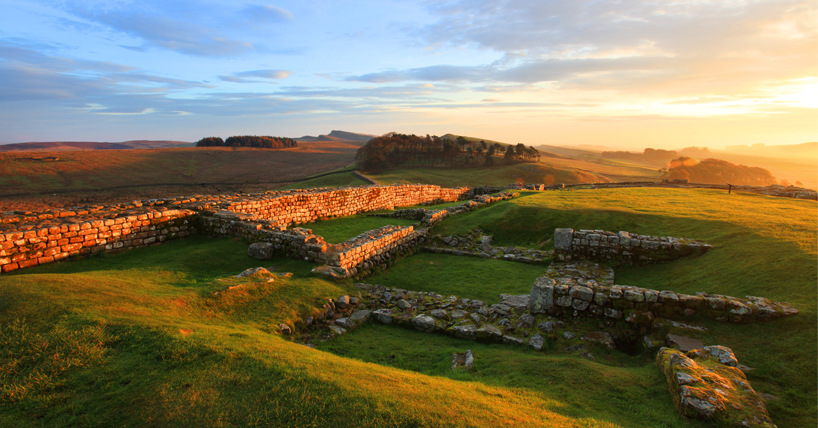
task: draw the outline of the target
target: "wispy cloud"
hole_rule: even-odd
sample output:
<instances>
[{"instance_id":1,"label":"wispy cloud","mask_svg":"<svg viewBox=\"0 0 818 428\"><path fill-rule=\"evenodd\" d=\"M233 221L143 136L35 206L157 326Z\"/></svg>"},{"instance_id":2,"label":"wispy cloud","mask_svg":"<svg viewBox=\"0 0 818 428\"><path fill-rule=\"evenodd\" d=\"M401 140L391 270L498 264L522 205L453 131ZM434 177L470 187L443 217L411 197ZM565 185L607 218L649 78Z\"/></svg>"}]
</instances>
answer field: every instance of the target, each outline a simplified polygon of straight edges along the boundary
<instances>
[{"instance_id":1,"label":"wispy cloud","mask_svg":"<svg viewBox=\"0 0 818 428\"><path fill-rule=\"evenodd\" d=\"M262 49L278 50L255 45L250 41L232 37L225 31L225 27L243 27L290 21L294 18L292 13L282 8L270 5L249 5L241 10L229 10L204 3L179 1L165 1L159 2L147 0L139 3L96 4L88 6L78 3L72 3L65 9L80 20L60 19L61 24L84 30L93 28L91 24L103 27L141 40L144 44L135 46L127 45L123 47L139 51L144 51L150 48L164 49L188 55L203 57L234 57ZM291 48L283 48L281 52L289 52Z\"/></svg>"},{"instance_id":2,"label":"wispy cloud","mask_svg":"<svg viewBox=\"0 0 818 428\"><path fill-rule=\"evenodd\" d=\"M285 9L271 5L251 5L243 9L242 13L250 22L267 23L276 23L290 21L294 19L293 14L289 11Z\"/></svg>"},{"instance_id":3,"label":"wispy cloud","mask_svg":"<svg viewBox=\"0 0 818 428\"><path fill-rule=\"evenodd\" d=\"M268 83L272 80L279 80L287 78L292 75L292 71L282 70L250 70L252 71L247 71L235 73L232 75L221 75L217 77L223 81L235 83Z\"/></svg>"}]
</instances>

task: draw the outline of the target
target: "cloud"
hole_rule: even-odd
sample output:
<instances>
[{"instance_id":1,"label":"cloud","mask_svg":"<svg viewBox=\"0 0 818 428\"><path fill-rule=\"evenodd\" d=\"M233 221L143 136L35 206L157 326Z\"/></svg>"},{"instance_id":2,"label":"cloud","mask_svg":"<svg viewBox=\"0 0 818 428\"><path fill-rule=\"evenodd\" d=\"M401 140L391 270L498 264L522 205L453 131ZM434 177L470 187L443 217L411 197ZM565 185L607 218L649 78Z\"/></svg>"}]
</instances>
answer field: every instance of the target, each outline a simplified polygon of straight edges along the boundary
<instances>
[{"instance_id":1,"label":"cloud","mask_svg":"<svg viewBox=\"0 0 818 428\"><path fill-rule=\"evenodd\" d=\"M221 75L217 77L221 80L234 83L257 83L264 82L256 79L281 80L293 75L291 71L283 70L253 70L251 71L247 71L235 73L230 76ZM255 79L246 79L249 78L257 78Z\"/></svg>"},{"instance_id":2,"label":"cloud","mask_svg":"<svg viewBox=\"0 0 818 428\"><path fill-rule=\"evenodd\" d=\"M628 71L649 71L659 69L662 62L667 62L667 59L643 58L616 58L608 59L587 58L583 59L545 59L525 62L512 67L504 68L497 64L474 66L433 66L402 70L392 70L355 76L347 76L343 80L376 83L411 81L478 82L509 82L526 84L564 80L572 77L586 74Z\"/></svg>"},{"instance_id":3,"label":"cloud","mask_svg":"<svg viewBox=\"0 0 818 428\"><path fill-rule=\"evenodd\" d=\"M630 1L626 2L599 2L594 0L558 1L492 0L446 0L426 2L427 9L438 18L429 24L414 27L408 32L420 45L437 52L441 58L448 52L474 49L499 53L500 58L489 64L455 65L441 64L415 68L386 70L344 77L348 81L391 83L406 81L432 81L523 84L552 82L564 88L609 89L623 91L667 91L671 93L742 93L762 79L781 80L813 75L816 71L814 49L818 39L818 8L811 0L773 0L722 2L677 1L671 2Z\"/></svg>"},{"instance_id":4,"label":"cloud","mask_svg":"<svg viewBox=\"0 0 818 428\"><path fill-rule=\"evenodd\" d=\"M122 94L136 95L141 94L145 95L166 93L197 88L212 88L212 86L201 82L170 78L149 73L131 66L107 62L74 59L47 55L31 49L30 46L48 50L48 46L41 46L19 39L0 39L0 102L20 102L40 100L64 100L67 107L76 107L91 104L107 105L107 100L118 98ZM141 111L149 107L142 107L137 110Z\"/></svg>"},{"instance_id":5,"label":"cloud","mask_svg":"<svg viewBox=\"0 0 818 428\"><path fill-rule=\"evenodd\" d=\"M224 35L216 21L204 19L200 20L197 8L204 5L193 5L176 2L163 3L156 6L147 1L143 3L111 6L84 7L78 4L73 4L67 7L68 12L81 19L142 40L145 46L129 47L136 50L148 47L166 49L188 55L206 57L229 57L242 55L255 49L254 45L248 41L233 39Z\"/></svg>"},{"instance_id":6,"label":"cloud","mask_svg":"<svg viewBox=\"0 0 818 428\"><path fill-rule=\"evenodd\" d=\"M236 73L237 76L244 77L254 77L266 79L284 79L290 76L292 73L291 71L283 70L255 70L251 71L247 71Z\"/></svg>"},{"instance_id":7,"label":"cloud","mask_svg":"<svg viewBox=\"0 0 818 428\"><path fill-rule=\"evenodd\" d=\"M270 5L252 5L245 8L242 12L251 22L270 23L292 21L293 17L292 13L285 9Z\"/></svg>"}]
</instances>

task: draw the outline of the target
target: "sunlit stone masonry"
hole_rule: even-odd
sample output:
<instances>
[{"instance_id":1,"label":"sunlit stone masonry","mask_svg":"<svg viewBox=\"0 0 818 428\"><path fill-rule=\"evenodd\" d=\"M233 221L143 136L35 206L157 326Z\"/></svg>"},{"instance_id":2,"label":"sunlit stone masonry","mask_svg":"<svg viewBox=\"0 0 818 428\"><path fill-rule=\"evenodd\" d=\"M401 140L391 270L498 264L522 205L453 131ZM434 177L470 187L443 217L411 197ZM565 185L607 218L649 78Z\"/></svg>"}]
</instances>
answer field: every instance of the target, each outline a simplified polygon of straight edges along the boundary
<instances>
[{"instance_id":1,"label":"sunlit stone masonry","mask_svg":"<svg viewBox=\"0 0 818 428\"><path fill-rule=\"evenodd\" d=\"M322 253L323 239L300 229L285 230L286 227L326 218L346 216L363 212L422 204L469 200L474 194L469 188L447 188L431 185L408 185L403 185L287 190L245 194L184 196L176 198L143 200L120 204L78 207L37 212L0 212L0 272L6 272L105 251L157 244L199 232L223 236L233 234L250 237L260 229L276 232L275 241L291 243L292 253L311 255ZM465 204L479 203L471 200Z\"/></svg>"},{"instance_id":2,"label":"sunlit stone masonry","mask_svg":"<svg viewBox=\"0 0 818 428\"><path fill-rule=\"evenodd\" d=\"M771 301L762 297L748 296L741 298L701 292L691 295L665 290L655 290L614 284L613 271L587 261L571 264L555 263L550 266L545 275L535 280L530 296L530 313L535 314L548 314L560 317L572 317L585 314L603 319L623 320L629 324L643 328L650 328L657 317L676 319L702 314L720 321L739 323L768 320L798 314L798 310L785 303Z\"/></svg>"}]
</instances>

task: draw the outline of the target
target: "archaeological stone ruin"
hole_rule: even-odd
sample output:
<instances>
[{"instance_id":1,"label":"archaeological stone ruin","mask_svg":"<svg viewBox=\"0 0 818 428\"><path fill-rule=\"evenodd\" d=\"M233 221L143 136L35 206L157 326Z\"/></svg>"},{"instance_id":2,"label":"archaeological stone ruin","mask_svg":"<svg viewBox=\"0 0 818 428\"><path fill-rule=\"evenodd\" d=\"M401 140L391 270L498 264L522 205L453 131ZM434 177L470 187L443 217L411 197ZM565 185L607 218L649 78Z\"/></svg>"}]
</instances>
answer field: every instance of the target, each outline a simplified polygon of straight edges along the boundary
<instances>
[{"instance_id":1,"label":"archaeological stone ruin","mask_svg":"<svg viewBox=\"0 0 818 428\"><path fill-rule=\"evenodd\" d=\"M492 304L464 297L391 288L376 284L356 283L357 295L331 298L293 325L279 324L281 334L304 340L329 340L369 321L468 340L528 347L537 351L563 350L593 360L590 343L627 352L639 347L657 351L657 364L665 375L676 407L687 417L725 421L742 426L775 426L727 347L705 345L679 334L705 328L688 323L689 317L702 316L729 323L761 322L799 314L791 305L754 296L736 297L701 292L689 294L617 284L613 266L650 264L703 255L713 249L712 245L687 238L647 236L632 232L557 228L554 233L554 251L493 245L492 237L477 229L466 235L433 235L430 228L449 216L470 212L517 196L516 190L558 191L572 186L519 185L450 188L428 185L374 185L344 188L274 191L250 194L213 195L137 201L125 204L46 211L2 213L0 217L0 272L5 273L42 264L79 258L94 253L158 244L194 234L244 238L252 242L247 254L262 261L281 255L316 263L313 272L333 278L362 278L418 251L543 265L543 275L535 280L528 295L501 295L499 303ZM384 210L370 215L416 221L408 226L384 226L339 243L331 243L301 226L314 221ZM287 277L257 267L237 276L271 282ZM453 355L452 368L471 369L479 357L470 351ZM744 189L779 196L814 199L813 194L778 189ZM592 185L596 188L648 186L642 182ZM395 208L443 203L455 203L445 209Z\"/></svg>"}]
</instances>

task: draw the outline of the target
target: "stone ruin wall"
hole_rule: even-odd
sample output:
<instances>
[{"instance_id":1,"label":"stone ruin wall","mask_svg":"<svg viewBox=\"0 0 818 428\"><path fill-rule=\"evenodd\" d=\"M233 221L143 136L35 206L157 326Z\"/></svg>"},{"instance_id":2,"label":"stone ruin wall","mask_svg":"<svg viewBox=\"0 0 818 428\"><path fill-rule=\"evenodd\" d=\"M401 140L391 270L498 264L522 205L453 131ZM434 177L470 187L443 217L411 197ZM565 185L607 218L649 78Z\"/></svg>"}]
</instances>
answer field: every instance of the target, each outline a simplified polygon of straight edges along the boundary
<instances>
[{"instance_id":1,"label":"stone ruin wall","mask_svg":"<svg viewBox=\"0 0 818 428\"><path fill-rule=\"evenodd\" d=\"M614 232L599 230L584 230L575 231L569 228L557 228L554 235L555 258L560 261L568 261L580 259L589 260L623 262L633 264L641 264L668 261L691 255L701 255L711 249L711 245L684 238L663 237L640 235L624 231Z\"/></svg>"},{"instance_id":2,"label":"stone ruin wall","mask_svg":"<svg viewBox=\"0 0 818 428\"><path fill-rule=\"evenodd\" d=\"M395 207L417 205L425 203L448 202L472 198L471 188L443 188L431 185L394 185L392 186L365 186L315 192L304 192L285 195L277 195L229 204L224 210L257 215L266 219L275 225L283 226L313 222L321 218L342 217L372 211L391 209Z\"/></svg>"},{"instance_id":3,"label":"stone ruin wall","mask_svg":"<svg viewBox=\"0 0 818 428\"><path fill-rule=\"evenodd\" d=\"M189 222L194 211L186 210L149 210L140 214L124 215L70 222L29 230L16 230L0 234L0 268L3 273L48 263L109 250L139 247L163 242L170 239L188 236L195 231Z\"/></svg>"},{"instance_id":4,"label":"stone ruin wall","mask_svg":"<svg viewBox=\"0 0 818 428\"><path fill-rule=\"evenodd\" d=\"M532 289L530 300L532 313L557 315L567 317L585 314L617 320L622 320L641 327L650 327L656 317L678 319L699 313L723 322L744 323L755 321L766 320L797 314L798 311L785 304L768 300L760 297L748 296L743 299L729 296L701 293L690 295L666 290L660 291L624 285L602 285L592 280L579 282L569 277L555 277L543 276L536 280Z\"/></svg>"},{"instance_id":5,"label":"stone ruin wall","mask_svg":"<svg viewBox=\"0 0 818 428\"><path fill-rule=\"evenodd\" d=\"M474 195L489 193L493 193L504 190L527 190L542 191L570 189L591 186L590 189L603 189L645 187L674 188L685 189L710 189L761 194L778 197L785 197L797 199L818 200L818 194L815 190L792 186L786 186L775 184L768 186L760 186L738 185L695 183L665 181L660 182L619 182L597 183L563 184L550 185L544 184L511 184L504 186L478 186L473 188Z\"/></svg>"},{"instance_id":6,"label":"stone ruin wall","mask_svg":"<svg viewBox=\"0 0 818 428\"><path fill-rule=\"evenodd\" d=\"M286 226L314 221L323 218L345 216L364 212L418 204L454 201L471 197L470 188L443 188L431 185L394 185L390 186L362 186L349 188L276 191L251 194L215 195L134 201L128 204L60 209L36 213L13 212L0 214L0 272L6 272L105 251L152 245L200 232L218 236L243 236L277 244L290 255L339 267L348 266L358 260L362 251L357 247L346 250L331 251L321 237L299 228L284 230ZM421 238L423 234L403 228L386 234L364 248L371 257L376 257Z\"/></svg>"},{"instance_id":7,"label":"stone ruin wall","mask_svg":"<svg viewBox=\"0 0 818 428\"><path fill-rule=\"evenodd\" d=\"M332 276L343 277L356 275L361 270L384 264L390 259L392 254L405 251L426 237L426 229L416 229L412 226L386 226L365 233L339 244L326 243L320 235L314 235L310 229L300 228L285 229L280 226L274 226L273 222L235 213L220 212L216 214L199 216L199 233L218 237L239 236L255 242L256 249L250 251L260 251L259 258L271 258L273 253L283 254L288 257L319 263L327 266L327 272L321 272Z\"/></svg>"},{"instance_id":8,"label":"stone ruin wall","mask_svg":"<svg viewBox=\"0 0 818 428\"><path fill-rule=\"evenodd\" d=\"M430 210L419 208L372 214L373 216L406 218L418 220L417 226L386 226L369 231L338 244L328 243L320 236L314 235L310 229L298 228L286 229L278 224L280 220L263 218L258 215L226 211L202 213L198 220L201 233L216 236L241 236L261 244L253 244L250 250L254 257L263 259L270 258L273 252L279 252L287 256L315 262L325 265L315 269L319 273L338 278L355 276L377 267L387 265L393 257L415 252L413 248L426 240L429 226L448 216L463 213L486 206L498 201L507 200L519 195L515 193L504 193L497 196L481 195L460 204L441 209Z\"/></svg>"}]
</instances>

